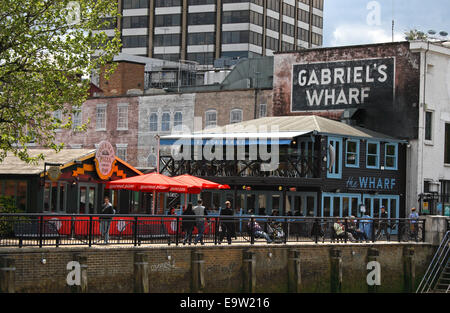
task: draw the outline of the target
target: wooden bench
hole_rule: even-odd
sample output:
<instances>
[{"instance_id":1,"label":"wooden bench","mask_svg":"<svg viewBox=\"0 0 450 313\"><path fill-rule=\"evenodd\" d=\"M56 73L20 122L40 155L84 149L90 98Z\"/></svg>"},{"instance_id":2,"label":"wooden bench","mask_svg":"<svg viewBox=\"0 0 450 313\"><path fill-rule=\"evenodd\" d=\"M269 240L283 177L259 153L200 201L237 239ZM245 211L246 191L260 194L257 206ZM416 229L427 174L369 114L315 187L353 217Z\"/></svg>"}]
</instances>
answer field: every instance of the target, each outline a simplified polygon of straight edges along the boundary
<instances>
[{"instance_id":1,"label":"wooden bench","mask_svg":"<svg viewBox=\"0 0 450 313\"><path fill-rule=\"evenodd\" d=\"M56 247L60 246L59 245L61 235L59 233L57 227L53 223L48 221L44 221L42 227L42 233L41 235L40 223L37 221L32 221L30 222L16 222L14 225L14 231L15 237L19 239L19 247L22 247L23 243L23 239L33 239L37 240L44 239L56 239Z\"/></svg>"}]
</instances>

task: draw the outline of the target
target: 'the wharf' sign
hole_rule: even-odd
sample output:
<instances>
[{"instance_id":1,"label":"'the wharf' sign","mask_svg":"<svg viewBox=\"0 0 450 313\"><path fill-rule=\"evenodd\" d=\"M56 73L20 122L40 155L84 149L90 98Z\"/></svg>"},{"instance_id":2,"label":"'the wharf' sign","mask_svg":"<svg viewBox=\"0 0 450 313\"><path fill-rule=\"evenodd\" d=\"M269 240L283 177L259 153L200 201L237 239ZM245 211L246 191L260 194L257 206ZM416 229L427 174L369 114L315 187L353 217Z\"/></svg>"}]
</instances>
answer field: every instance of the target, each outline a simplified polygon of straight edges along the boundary
<instances>
[{"instance_id":1,"label":"'the wharf' sign","mask_svg":"<svg viewBox=\"0 0 450 313\"><path fill-rule=\"evenodd\" d=\"M377 59L366 59L349 61L327 62L320 63L298 64L293 65L293 83L291 101L291 111L339 109L348 108L352 108L367 104L373 104L377 102L386 103L390 103L393 101L394 93L395 58L379 58Z\"/></svg>"},{"instance_id":2,"label":"'the wharf' sign","mask_svg":"<svg viewBox=\"0 0 450 313\"><path fill-rule=\"evenodd\" d=\"M373 190L388 191L393 190L396 185L396 178L388 178L364 177L349 177L346 183L347 188L360 189L369 190Z\"/></svg>"}]
</instances>

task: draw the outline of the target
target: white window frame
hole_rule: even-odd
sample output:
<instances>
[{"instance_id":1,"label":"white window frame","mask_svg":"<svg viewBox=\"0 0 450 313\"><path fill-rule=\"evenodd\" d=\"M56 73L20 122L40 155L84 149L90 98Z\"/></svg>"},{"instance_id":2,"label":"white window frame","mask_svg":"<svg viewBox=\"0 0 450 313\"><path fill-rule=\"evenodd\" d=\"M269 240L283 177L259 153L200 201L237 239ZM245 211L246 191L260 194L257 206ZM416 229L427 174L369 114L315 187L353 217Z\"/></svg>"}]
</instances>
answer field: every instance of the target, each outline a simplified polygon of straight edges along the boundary
<instances>
[{"instance_id":1,"label":"white window frame","mask_svg":"<svg viewBox=\"0 0 450 313\"><path fill-rule=\"evenodd\" d=\"M61 110L57 110L53 112L53 118L61 120L62 123L62 112ZM54 130L56 131L54 132L59 132L63 129L60 128L58 128Z\"/></svg>"},{"instance_id":2,"label":"white window frame","mask_svg":"<svg viewBox=\"0 0 450 313\"><path fill-rule=\"evenodd\" d=\"M212 109L205 111L205 128L217 127L217 110L213 109ZM214 113L215 118L214 120L214 124L209 124L208 121L208 115Z\"/></svg>"},{"instance_id":3,"label":"white window frame","mask_svg":"<svg viewBox=\"0 0 450 313\"><path fill-rule=\"evenodd\" d=\"M265 103L261 103L259 107L259 117L261 118L263 117L267 117L267 104ZM262 111L264 111L264 114L263 116ZM264 110L263 109L264 107Z\"/></svg>"},{"instance_id":4,"label":"white window frame","mask_svg":"<svg viewBox=\"0 0 450 313\"><path fill-rule=\"evenodd\" d=\"M128 109L128 103L119 103L117 107L117 130L128 130L128 116L129 118ZM126 117L121 116L121 109L125 109L124 108L126 109L126 113L122 112L122 114L126 115Z\"/></svg>"},{"instance_id":5,"label":"white window frame","mask_svg":"<svg viewBox=\"0 0 450 313\"><path fill-rule=\"evenodd\" d=\"M426 110L424 114L424 135L423 133L424 143L427 145L433 145L434 135L433 137L434 125L435 114L434 110ZM431 113L431 140L427 140L426 137L426 117L427 113Z\"/></svg>"},{"instance_id":6,"label":"white window frame","mask_svg":"<svg viewBox=\"0 0 450 313\"><path fill-rule=\"evenodd\" d=\"M97 104L96 109L96 130L98 131L102 131L106 130L107 114L107 104ZM99 109L100 109L104 110L104 114L103 125L99 125Z\"/></svg>"},{"instance_id":7,"label":"white window frame","mask_svg":"<svg viewBox=\"0 0 450 313\"><path fill-rule=\"evenodd\" d=\"M118 157L124 161L127 161L127 150L128 144L116 144L116 153L117 157ZM124 151L125 153L125 157L122 157L119 151Z\"/></svg>"},{"instance_id":8,"label":"white window frame","mask_svg":"<svg viewBox=\"0 0 450 313\"><path fill-rule=\"evenodd\" d=\"M158 130L158 124L159 126L158 119L159 119L158 114L157 112L150 112L149 119L149 131L152 132L157 132ZM151 116L156 116L156 118L155 122L152 123L156 125L156 126L154 130L151 128L152 122L151 118L153 117Z\"/></svg>"},{"instance_id":9,"label":"white window frame","mask_svg":"<svg viewBox=\"0 0 450 313\"><path fill-rule=\"evenodd\" d=\"M230 124L239 123L243 121L243 110L241 109L232 109L230 112ZM235 113L239 113L240 115L240 120L234 120L233 118L233 114Z\"/></svg>"},{"instance_id":10,"label":"white window frame","mask_svg":"<svg viewBox=\"0 0 450 313\"><path fill-rule=\"evenodd\" d=\"M166 111L167 112L163 112L161 116L161 131L164 132L169 132L171 128L170 126L171 122L171 116L170 112ZM167 123L167 121L164 121L164 116L166 116L164 115L169 116L168 124L168 128L166 129L163 127L164 123Z\"/></svg>"},{"instance_id":11,"label":"white window frame","mask_svg":"<svg viewBox=\"0 0 450 313\"><path fill-rule=\"evenodd\" d=\"M82 119L82 111L81 109L77 112L72 114L72 128L74 129L81 126L83 124Z\"/></svg>"},{"instance_id":12,"label":"white window frame","mask_svg":"<svg viewBox=\"0 0 450 313\"><path fill-rule=\"evenodd\" d=\"M178 111L174 112L174 122L173 126L175 127L183 124L183 115L182 111ZM177 114L180 114L181 116L181 120L179 124L177 124L177 120L176 118Z\"/></svg>"}]
</instances>

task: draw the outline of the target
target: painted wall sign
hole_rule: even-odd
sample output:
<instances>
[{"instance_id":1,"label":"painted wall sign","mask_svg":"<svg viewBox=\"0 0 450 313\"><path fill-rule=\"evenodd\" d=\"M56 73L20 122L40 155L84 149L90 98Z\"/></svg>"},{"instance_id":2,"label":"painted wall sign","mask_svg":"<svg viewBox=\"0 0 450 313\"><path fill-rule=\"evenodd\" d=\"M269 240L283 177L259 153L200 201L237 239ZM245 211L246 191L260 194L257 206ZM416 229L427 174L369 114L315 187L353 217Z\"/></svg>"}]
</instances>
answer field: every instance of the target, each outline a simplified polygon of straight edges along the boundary
<instances>
[{"instance_id":1,"label":"painted wall sign","mask_svg":"<svg viewBox=\"0 0 450 313\"><path fill-rule=\"evenodd\" d=\"M292 72L293 81L291 103L291 112L310 110L319 110L352 108L370 104L376 104L377 102L388 103L394 100L395 64L395 58L380 58L378 59L369 59L346 61L302 64L294 64Z\"/></svg>"},{"instance_id":2,"label":"painted wall sign","mask_svg":"<svg viewBox=\"0 0 450 313\"><path fill-rule=\"evenodd\" d=\"M382 191L384 190L386 191L393 190L396 185L396 178L388 178L364 177L349 177L346 183L347 188L352 189L378 190Z\"/></svg>"},{"instance_id":3,"label":"painted wall sign","mask_svg":"<svg viewBox=\"0 0 450 313\"><path fill-rule=\"evenodd\" d=\"M113 168L116 161L115 158L114 148L112 146L108 141L102 141L98 146L95 157L95 161L96 169L97 173L101 179L105 180L111 177Z\"/></svg>"},{"instance_id":4,"label":"painted wall sign","mask_svg":"<svg viewBox=\"0 0 450 313\"><path fill-rule=\"evenodd\" d=\"M60 167L58 166L50 166L47 172L49 179L53 182L57 182L59 179L62 173Z\"/></svg>"}]
</instances>

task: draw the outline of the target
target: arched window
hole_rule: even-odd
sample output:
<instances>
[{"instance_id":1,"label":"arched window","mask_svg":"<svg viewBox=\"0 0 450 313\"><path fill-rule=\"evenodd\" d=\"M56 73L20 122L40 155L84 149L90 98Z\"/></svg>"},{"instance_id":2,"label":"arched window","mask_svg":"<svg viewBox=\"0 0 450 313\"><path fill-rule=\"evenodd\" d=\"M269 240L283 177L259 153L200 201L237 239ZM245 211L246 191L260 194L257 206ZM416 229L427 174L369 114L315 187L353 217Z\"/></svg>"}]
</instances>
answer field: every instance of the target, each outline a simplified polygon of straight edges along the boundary
<instances>
[{"instance_id":1,"label":"arched window","mask_svg":"<svg viewBox=\"0 0 450 313\"><path fill-rule=\"evenodd\" d=\"M157 113L151 113L149 121L149 127L150 131L157 131L158 129L158 117Z\"/></svg>"},{"instance_id":2,"label":"arched window","mask_svg":"<svg viewBox=\"0 0 450 313\"><path fill-rule=\"evenodd\" d=\"M163 113L162 118L161 131L169 131L170 129L170 113L166 112L167 113Z\"/></svg>"},{"instance_id":3,"label":"arched window","mask_svg":"<svg viewBox=\"0 0 450 313\"><path fill-rule=\"evenodd\" d=\"M174 127L181 125L182 125L182 112L175 112L174 119Z\"/></svg>"}]
</instances>

